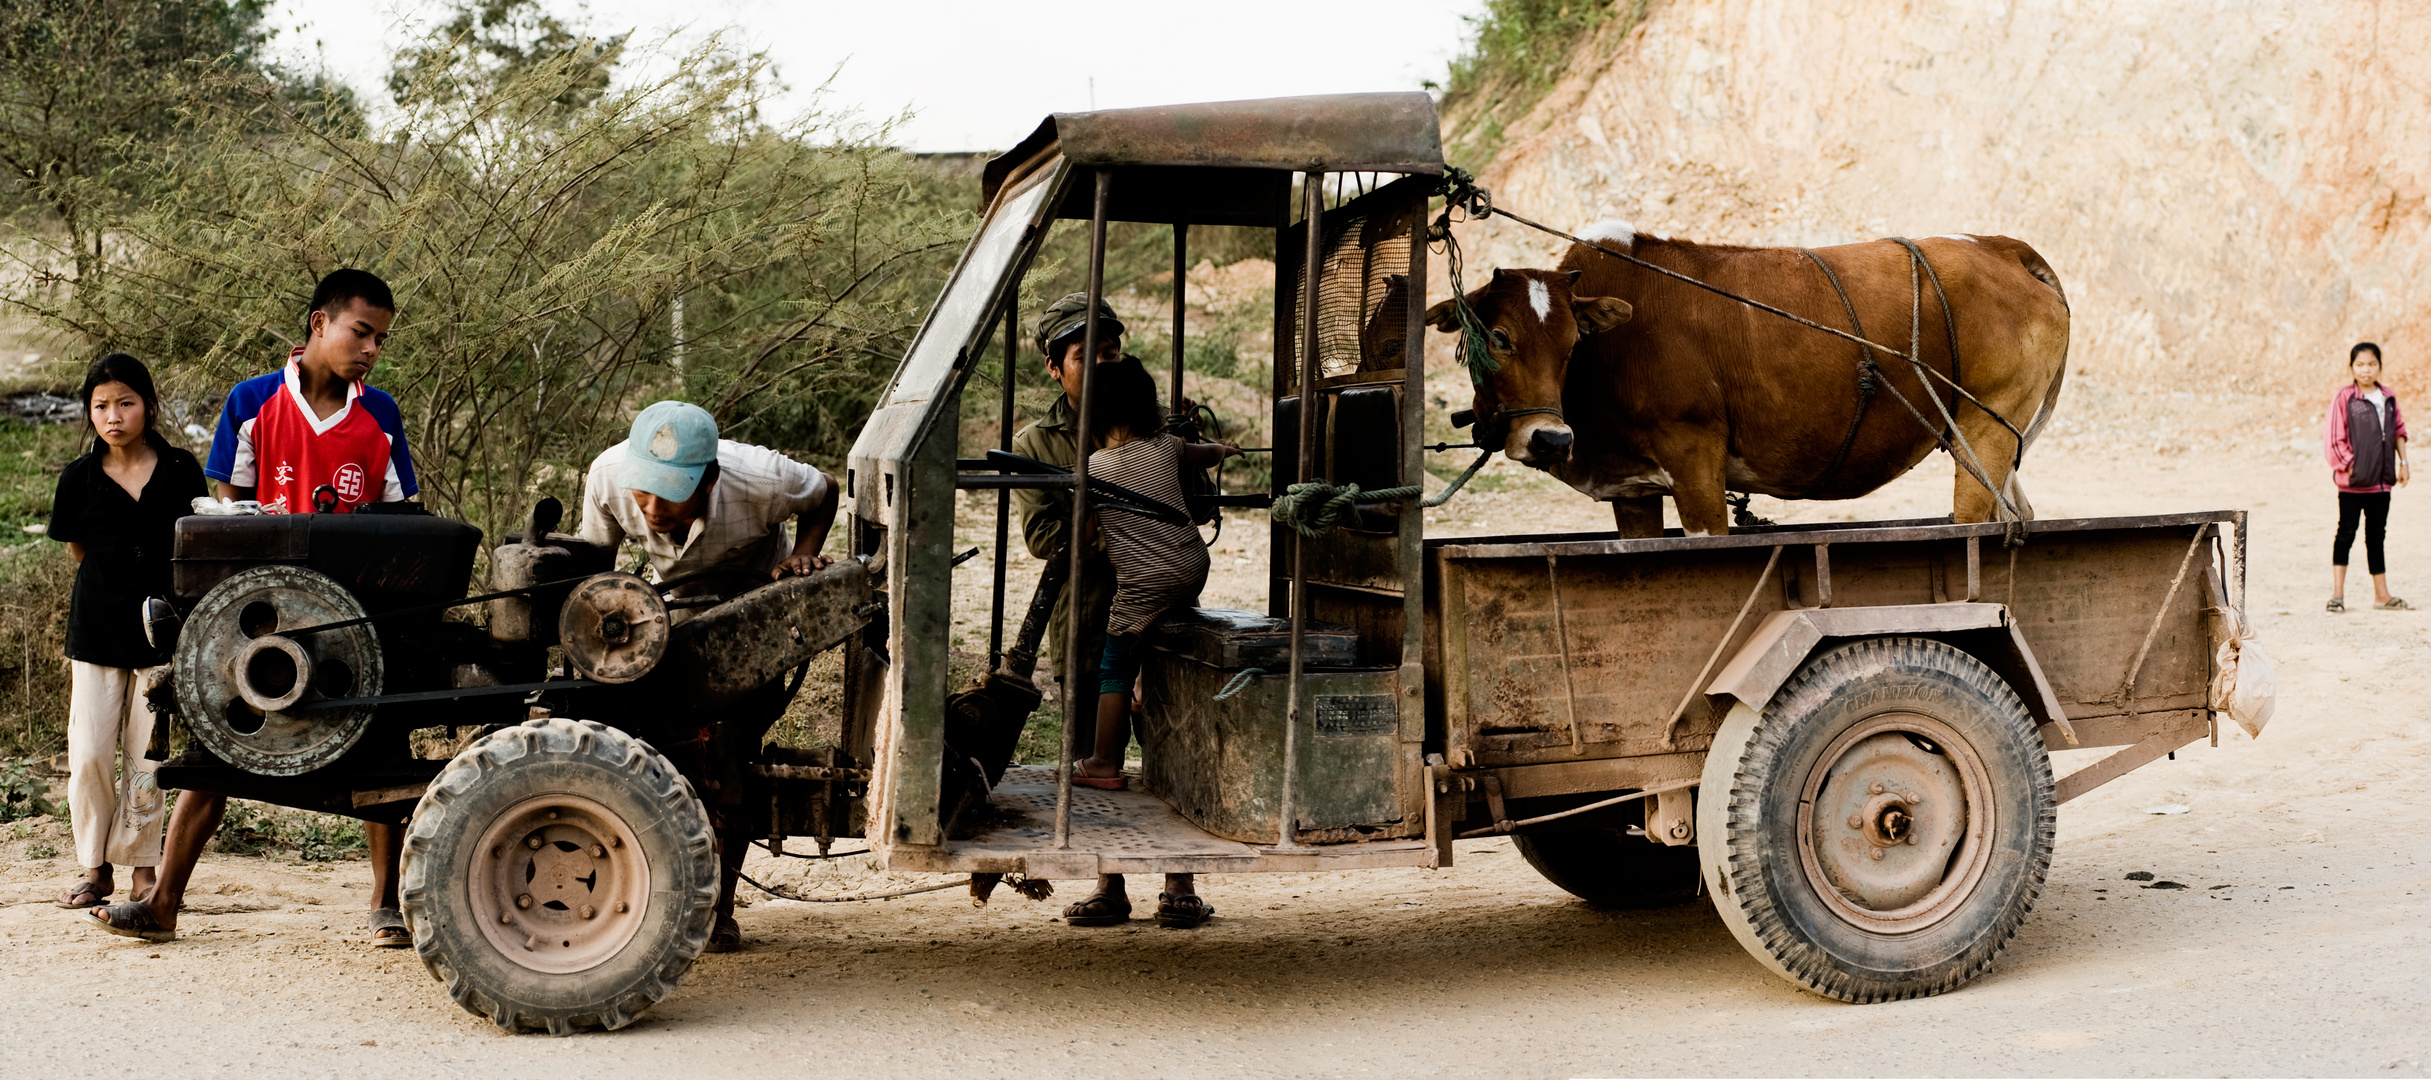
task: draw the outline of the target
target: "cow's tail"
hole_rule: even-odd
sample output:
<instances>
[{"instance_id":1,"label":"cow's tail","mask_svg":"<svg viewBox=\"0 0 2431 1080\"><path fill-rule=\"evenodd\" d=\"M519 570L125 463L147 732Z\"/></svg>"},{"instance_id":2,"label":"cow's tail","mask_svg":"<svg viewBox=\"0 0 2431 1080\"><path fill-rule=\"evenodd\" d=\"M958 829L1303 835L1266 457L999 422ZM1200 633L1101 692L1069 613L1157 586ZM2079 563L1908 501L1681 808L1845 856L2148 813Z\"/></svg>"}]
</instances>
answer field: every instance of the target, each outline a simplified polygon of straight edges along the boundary
<instances>
[{"instance_id":1,"label":"cow's tail","mask_svg":"<svg viewBox=\"0 0 2431 1080\"><path fill-rule=\"evenodd\" d=\"M2060 363L2031 421L2022 434L2017 453L2020 464L2040 433L2053 417L2064 385L2067 366L2066 345L2064 341ZM2067 297L2056 271L2031 248L2021 244L2017 253L2020 263L2028 273L2049 287L2062 303L2064 312L2069 311ZM2004 488L2014 504L2018 506L2025 517L2032 518L2018 474L2019 470L2012 470Z\"/></svg>"}]
</instances>

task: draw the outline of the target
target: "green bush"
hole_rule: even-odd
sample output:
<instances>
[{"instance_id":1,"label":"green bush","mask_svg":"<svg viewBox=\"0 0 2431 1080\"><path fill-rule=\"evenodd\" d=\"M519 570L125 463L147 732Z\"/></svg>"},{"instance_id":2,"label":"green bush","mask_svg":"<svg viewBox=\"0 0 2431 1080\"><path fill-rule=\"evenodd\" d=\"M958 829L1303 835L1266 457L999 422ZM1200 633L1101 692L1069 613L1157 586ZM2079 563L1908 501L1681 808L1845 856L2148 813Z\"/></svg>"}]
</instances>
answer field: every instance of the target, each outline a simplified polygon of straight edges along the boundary
<instances>
[{"instance_id":1,"label":"green bush","mask_svg":"<svg viewBox=\"0 0 2431 1080\"><path fill-rule=\"evenodd\" d=\"M50 786L36 758L0 758L0 823L48 815L54 810L49 798Z\"/></svg>"},{"instance_id":2,"label":"green bush","mask_svg":"<svg viewBox=\"0 0 2431 1080\"><path fill-rule=\"evenodd\" d=\"M1615 35L1627 33L1645 19L1649 0L1486 0L1483 14L1467 18L1473 35L1465 50L1451 62L1441 101L1461 131L1447 148L1447 157L1474 170L1487 164L1503 142L1507 126L1525 116L1569 68L1576 50L1614 21L1620 22Z\"/></svg>"}]
</instances>

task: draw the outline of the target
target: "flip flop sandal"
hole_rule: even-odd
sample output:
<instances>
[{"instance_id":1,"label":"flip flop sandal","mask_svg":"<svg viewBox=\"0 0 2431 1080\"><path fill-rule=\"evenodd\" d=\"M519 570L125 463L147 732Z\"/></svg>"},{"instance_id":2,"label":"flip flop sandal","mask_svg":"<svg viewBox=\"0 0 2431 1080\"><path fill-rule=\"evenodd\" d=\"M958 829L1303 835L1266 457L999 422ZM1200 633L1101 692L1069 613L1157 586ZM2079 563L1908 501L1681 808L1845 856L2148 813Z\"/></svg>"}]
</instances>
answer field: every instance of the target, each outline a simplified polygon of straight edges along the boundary
<instances>
[{"instance_id":1,"label":"flip flop sandal","mask_svg":"<svg viewBox=\"0 0 2431 1080\"><path fill-rule=\"evenodd\" d=\"M713 927L704 951L710 953L734 953L742 950L742 939L738 923L731 917L720 917Z\"/></svg>"},{"instance_id":2,"label":"flip flop sandal","mask_svg":"<svg viewBox=\"0 0 2431 1080\"><path fill-rule=\"evenodd\" d=\"M1074 785L1102 790L1127 790L1127 776L1119 773L1111 777L1091 777L1083 775L1081 762L1076 760L1072 767L1072 781Z\"/></svg>"},{"instance_id":3,"label":"flip flop sandal","mask_svg":"<svg viewBox=\"0 0 2431 1080\"><path fill-rule=\"evenodd\" d=\"M1118 908L1116 900L1099 891L1066 907L1062 915L1067 925L1075 927L1098 927L1120 925L1129 921L1133 909L1127 898L1121 899Z\"/></svg>"},{"instance_id":4,"label":"flip flop sandal","mask_svg":"<svg viewBox=\"0 0 2431 1080\"><path fill-rule=\"evenodd\" d=\"M160 926L146 906L129 901L123 901L96 908L89 917L100 929L115 935L142 939L148 942L161 943L173 940L177 937L175 930Z\"/></svg>"},{"instance_id":5,"label":"flip flop sandal","mask_svg":"<svg viewBox=\"0 0 2431 1080\"><path fill-rule=\"evenodd\" d=\"M2344 613L2347 609L2343 599L2337 599L2335 598L2328 601L2325 606L2325 610L2332 613Z\"/></svg>"},{"instance_id":6,"label":"flip flop sandal","mask_svg":"<svg viewBox=\"0 0 2431 1080\"><path fill-rule=\"evenodd\" d=\"M392 908L382 908L370 912L369 925L371 932L370 943L377 947L390 948L404 948L413 946L413 936L399 910Z\"/></svg>"},{"instance_id":7,"label":"flip flop sandal","mask_svg":"<svg viewBox=\"0 0 2431 1080\"><path fill-rule=\"evenodd\" d=\"M2401 610L2412 610L2411 605L2401 598L2392 597L2388 602L2375 604L2375 609L2392 611Z\"/></svg>"},{"instance_id":8,"label":"flip flop sandal","mask_svg":"<svg viewBox=\"0 0 2431 1080\"><path fill-rule=\"evenodd\" d=\"M1174 929L1195 929L1215 916L1216 909L1195 894L1174 895L1160 892L1159 897L1160 902L1156 914L1156 919L1160 927Z\"/></svg>"},{"instance_id":9,"label":"flip flop sandal","mask_svg":"<svg viewBox=\"0 0 2431 1080\"><path fill-rule=\"evenodd\" d=\"M59 908L73 910L82 910L101 906L105 903L107 894L98 889L92 881L83 880L64 892L55 902Z\"/></svg>"}]
</instances>

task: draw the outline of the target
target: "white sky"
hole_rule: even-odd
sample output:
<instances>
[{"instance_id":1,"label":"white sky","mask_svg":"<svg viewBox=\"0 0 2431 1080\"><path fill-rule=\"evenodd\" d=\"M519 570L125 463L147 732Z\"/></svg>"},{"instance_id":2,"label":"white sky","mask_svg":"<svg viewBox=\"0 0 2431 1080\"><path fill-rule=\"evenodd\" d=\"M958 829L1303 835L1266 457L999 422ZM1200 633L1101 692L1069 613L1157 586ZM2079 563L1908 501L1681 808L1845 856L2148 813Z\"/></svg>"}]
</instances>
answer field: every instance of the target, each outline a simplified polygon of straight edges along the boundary
<instances>
[{"instance_id":1,"label":"white sky","mask_svg":"<svg viewBox=\"0 0 2431 1080\"><path fill-rule=\"evenodd\" d=\"M1014 3L961 0L658 0L550 0L550 8L604 35L635 28L636 43L675 34L687 41L725 27L739 27L748 45L767 51L792 91L785 103L798 110L832 73L830 108L844 107L869 121L909 109L914 117L897 130L896 142L918 151L1002 149L1019 140L1049 112L1227 99L1418 88L1421 80L1440 80L1484 0L1220 0L1190 4L1072 0ZM270 20L280 31L275 51L292 62L324 67L374 103L384 103L390 52L448 7L431 0L278 0Z\"/></svg>"}]
</instances>

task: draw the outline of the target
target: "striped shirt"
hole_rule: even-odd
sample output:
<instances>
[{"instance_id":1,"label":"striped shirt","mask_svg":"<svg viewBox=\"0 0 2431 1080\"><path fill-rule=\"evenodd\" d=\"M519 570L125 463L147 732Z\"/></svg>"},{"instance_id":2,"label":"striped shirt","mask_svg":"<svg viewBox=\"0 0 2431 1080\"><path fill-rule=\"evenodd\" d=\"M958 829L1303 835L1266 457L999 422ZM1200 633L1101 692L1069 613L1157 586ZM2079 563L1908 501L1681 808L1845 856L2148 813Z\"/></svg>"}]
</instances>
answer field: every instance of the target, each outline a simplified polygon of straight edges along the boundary
<instances>
[{"instance_id":1,"label":"striped shirt","mask_svg":"<svg viewBox=\"0 0 2431 1080\"><path fill-rule=\"evenodd\" d=\"M1159 521L1125 512L1100 508L1096 516L1117 581L1107 630L1108 634L1138 634L1149 628L1161 615L1176 607L1195 606L1211 566L1204 542L1194 526ZM1089 474L1179 509L1185 504L1180 477L1184 441L1166 434L1098 450L1089 457Z\"/></svg>"}]
</instances>

